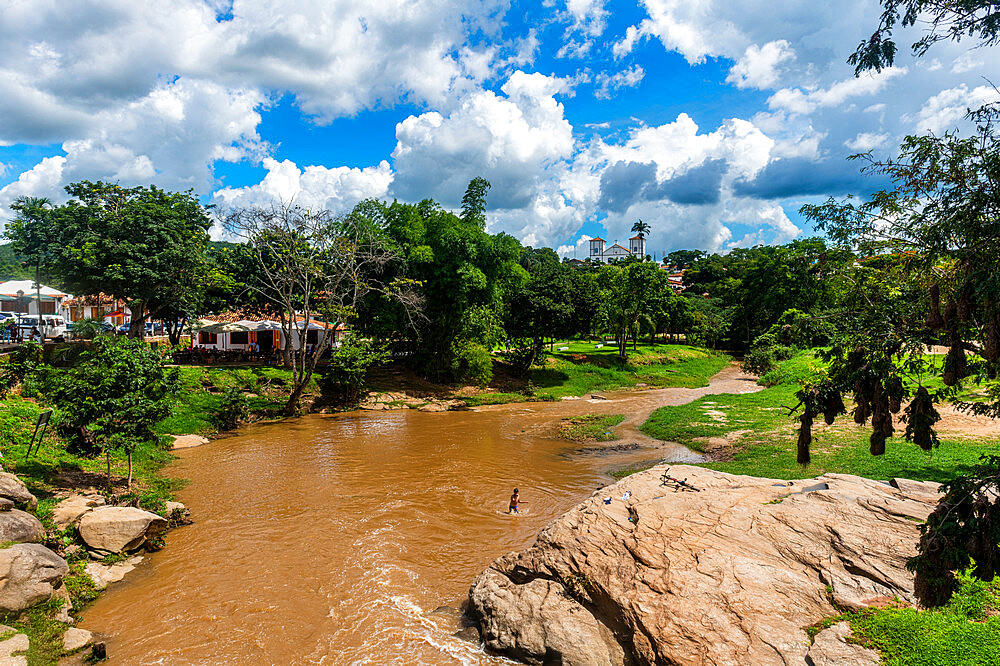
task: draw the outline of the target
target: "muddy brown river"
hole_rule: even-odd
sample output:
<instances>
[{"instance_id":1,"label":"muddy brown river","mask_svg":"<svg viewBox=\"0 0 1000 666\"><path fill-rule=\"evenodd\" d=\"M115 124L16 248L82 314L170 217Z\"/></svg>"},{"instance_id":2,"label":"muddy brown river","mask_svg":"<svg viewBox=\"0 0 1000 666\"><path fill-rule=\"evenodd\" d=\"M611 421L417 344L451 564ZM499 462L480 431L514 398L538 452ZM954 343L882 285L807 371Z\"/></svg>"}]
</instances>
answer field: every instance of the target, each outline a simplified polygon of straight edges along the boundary
<instances>
[{"instance_id":1,"label":"muddy brown river","mask_svg":"<svg viewBox=\"0 0 1000 666\"><path fill-rule=\"evenodd\" d=\"M460 412L424 413L410 410L314 416L241 430L238 435L182 452L169 473L191 481L179 497L190 509L195 523L170 532L165 549L148 557L124 582L112 586L85 615L82 626L98 633L107 641L111 664L488 664L505 662L452 635L460 627L456 618L433 612L437 606L460 606L474 577L498 555L528 546L546 524L610 481L607 470L651 459L694 460L687 448L648 440L635 429L657 405L685 403L707 393L753 391L753 381L727 368L706 388L603 394L609 399L520 404ZM551 438L559 418L584 413L624 413L630 418L617 429L623 443L638 442L641 449L610 455L579 451L580 445ZM521 489L523 514L514 517L504 513L513 487Z\"/></svg>"}]
</instances>

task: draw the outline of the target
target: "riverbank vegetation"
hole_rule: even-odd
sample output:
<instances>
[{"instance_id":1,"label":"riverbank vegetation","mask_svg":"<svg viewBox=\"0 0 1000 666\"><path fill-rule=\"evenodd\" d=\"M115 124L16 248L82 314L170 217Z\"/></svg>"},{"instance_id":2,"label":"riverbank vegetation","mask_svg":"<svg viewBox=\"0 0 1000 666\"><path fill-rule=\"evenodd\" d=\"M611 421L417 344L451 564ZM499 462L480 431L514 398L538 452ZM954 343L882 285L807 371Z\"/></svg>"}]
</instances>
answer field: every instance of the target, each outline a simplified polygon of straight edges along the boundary
<instances>
[{"instance_id":1,"label":"riverbank vegetation","mask_svg":"<svg viewBox=\"0 0 1000 666\"><path fill-rule=\"evenodd\" d=\"M596 414L588 414L568 418L563 420L558 427L559 437L573 441L582 442L601 442L614 441L619 439L611 429L622 422L626 416L619 414L606 415Z\"/></svg>"}]
</instances>

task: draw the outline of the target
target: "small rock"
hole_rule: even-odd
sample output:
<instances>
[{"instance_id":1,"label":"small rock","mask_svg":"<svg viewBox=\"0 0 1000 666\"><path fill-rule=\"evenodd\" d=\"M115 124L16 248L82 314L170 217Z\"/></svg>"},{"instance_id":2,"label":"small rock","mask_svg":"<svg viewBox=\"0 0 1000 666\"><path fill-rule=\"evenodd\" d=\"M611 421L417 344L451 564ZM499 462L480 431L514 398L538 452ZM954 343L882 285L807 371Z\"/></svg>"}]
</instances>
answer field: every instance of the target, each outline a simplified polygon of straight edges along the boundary
<instances>
[{"instance_id":1,"label":"small rock","mask_svg":"<svg viewBox=\"0 0 1000 666\"><path fill-rule=\"evenodd\" d=\"M92 647L92 656L95 661L101 661L107 659L107 653L106 644L103 642L97 642Z\"/></svg>"},{"instance_id":2,"label":"small rock","mask_svg":"<svg viewBox=\"0 0 1000 666\"><path fill-rule=\"evenodd\" d=\"M168 519L175 518L185 518L189 516L190 512L183 503L172 501L167 501L165 504L165 514Z\"/></svg>"},{"instance_id":3,"label":"small rock","mask_svg":"<svg viewBox=\"0 0 1000 666\"><path fill-rule=\"evenodd\" d=\"M59 530L64 530L79 521L82 516L97 507L105 505L105 498L99 495L71 495L57 504L53 511L52 519Z\"/></svg>"},{"instance_id":4,"label":"small rock","mask_svg":"<svg viewBox=\"0 0 1000 666\"><path fill-rule=\"evenodd\" d=\"M31 543L37 543L44 537L45 531L44 527L35 516L20 510L14 509L0 513L0 542Z\"/></svg>"},{"instance_id":5,"label":"small rock","mask_svg":"<svg viewBox=\"0 0 1000 666\"><path fill-rule=\"evenodd\" d=\"M0 665L5 666L26 666L27 662L26 656L12 656L16 652L25 652L29 649L30 643L28 637L22 633L18 633L13 636L1 642L0 643ZM0 634L8 633L12 631L17 631L13 628L5 625L0 625Z\"/></svg>"},{"instance_id":6,"label":"small rock","mask_svg":"<svg viewBox=\"0 0 1000 666\"><path fill-rule=\"evenodd\" d=\"M174 439L174 441L171 448L175 450L200 446L208 443L208 439L202 436L192 434L188 435L171 435Z\"/></svg>"},{"instance_id":7,"label":"small rock","mask_svg":"<svg viewBox=\"0 0 1000 666\"><path fill-rule=\"evenodd\" d=\"M845 622L840 622L818 633L806 656L806 662L812 666L874 666L882 662L878 652L856 644L848 643L847 639L851 634L850 626Z\"/></svg>"},{"instance_id":8,"label":"small rock","mask_svg":"<svg viewBox=\"0 0 1000 666\"><path fill-rule=\"evenodd\" d=\"M18 612L51 598L70 570L64 560L50 550L38 544L21 543L0 550L0 612Z\"/></svg>"},{"instance_id":9,"label":"small rock","mask_svg":"<svg viewBox=\"0 0 1000 666\"><path fill-rule=\"evenodd\" d=\"M458 620L462 615L461 611L453 607L444 605L446 606L440 606L431 611L430 615L437 615Z\"/></svg>"},{"instance_id":10,"label":"small rock","mask_svg":"<svg viewBox=\"0 0 1000 666\"><path fill-rule=\"evenodd\" d=\"M109 584L120 581L129 573L135 569L136 565L142 561L142 556L134 556L124 561L116 563L112 565L107 565L97 562L88 562L85 566L85 572L93 581L96 589L101 590L105 589Z\"/></svg>"},{"instance_id":11,"label":"small rock","mask_svg":"<svg viewBox=\"0 0 1000 666\"><path fill-rule=\"evenodd\" d=\"M63 604L54 617L55 620L66 624L72 624L74 621L70 613L73 607L70 595L65 585L61 585L53 594L52 599L62 599Z\"/></svg>"},{"instance_id":12,"label":"small rock","mask_svg":"<svg viewBox=\"0 0 1000 666\"><path fill-rule=\"evenodd\" d=\"M93 642L93 636L91 632L80 628L70 628L65 633L63 637L63 649L68 652L72 652L87 646Z\"/></svg>"},{"instance_id":13,"label":"small rock","mask_svg":"<svg viewBox=\"0 0 1000 666\"><path fill-rule=\"evenodd\" d=\"M5 472L0 472L0 497L6 498L12 501L15 505L24 508L34 510L37 506L37 499L28 491L26 486L19 478L12 474Z\"/></svg>"},{"instance_id":14,"label":"small rock","mask_svg":"<svg viewBox=\"0 0 1000 666\"><path fill-rule=\"evenodd\" d=\"M7 498L0 498L0 512L9 511L14 508L14 502Z\"/></svg>"},{"instance_id":15,"label":"small rock","mask_svg":"<svg viewBox=\"0 0 1000 666\"><path fill-rule=\"evenodd\" d=\"M477 645L481 643L481 637L478 629L473 626L468 626L452 635L460 639Z\"/></svg>"},{"instance_id":16,"label":"small rock","mask_svg":"<svg viewBox=\"0 0 1000 666\"><path fill-rule=\"evenodd\" d=\"M167 521L158 515L133 507L99 507L87 513L81 518L78 528L80 536L90 551L103 555L137 550L147 544L149 540L163 533L167 527Z\"/></svg>"},{"instance_id":17,"label":"small rock","mask_svg":"<svg viewBox=\"0 0 1000 666\"><path fill-rule=\"evenodd\" d=\"M440 403L429 403L419 407L418 411L423 412L443 412L447 411L447 407Z\"/></svg>"}]
</instances>

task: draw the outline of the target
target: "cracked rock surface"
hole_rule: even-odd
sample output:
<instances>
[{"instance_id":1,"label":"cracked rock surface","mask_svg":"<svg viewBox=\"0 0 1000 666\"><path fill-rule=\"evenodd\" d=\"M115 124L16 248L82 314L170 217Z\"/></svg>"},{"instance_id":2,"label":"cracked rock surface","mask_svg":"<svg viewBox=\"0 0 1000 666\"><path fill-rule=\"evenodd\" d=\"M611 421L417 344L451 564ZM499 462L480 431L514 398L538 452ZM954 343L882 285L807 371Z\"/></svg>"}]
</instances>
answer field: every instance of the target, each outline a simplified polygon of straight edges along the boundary
<instances>
[{"instance_id":1,"label":"cracked rock surface","mask_svg":"<svg viewBox=\"0 0 1000 666\"><path fill-rule=\"evenodd\" d=\"M527 662L588 666L631 664L796 664L806 664L810 645L805 627L838 612L836 607L859 608L896 597L913 602L913 577L904 567L919 538L918 522L926 519L938 500L937 484L898 480L886 483L838 473L794 482L727 474L699 467L671 465L668 473L700 489L697 493L663 481L664 465L628 477L602 490L548 526L529 549L500 557L475 580L470 590L470 612L478 619L483 639L490 649Z\"/></svg>"}]
</instances>

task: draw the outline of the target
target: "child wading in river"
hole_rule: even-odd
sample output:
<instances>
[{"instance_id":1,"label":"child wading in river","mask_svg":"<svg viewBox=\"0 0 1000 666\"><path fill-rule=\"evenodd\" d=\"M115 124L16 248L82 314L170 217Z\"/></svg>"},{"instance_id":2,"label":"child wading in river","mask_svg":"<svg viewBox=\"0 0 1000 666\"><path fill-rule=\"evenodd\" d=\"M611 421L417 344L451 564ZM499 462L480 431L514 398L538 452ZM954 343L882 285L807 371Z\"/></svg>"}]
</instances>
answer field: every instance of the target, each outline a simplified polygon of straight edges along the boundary
<instances>
[{"instance_id":1,"label":"child wading in river","mask_svg":"<svg viewBox=\"0 0 1000 666\"><path fill-rule=\"evenodd\" d=\"M512 513L515 514L519 513L518 509L518 505L523 502L519 498L519 492L517 488L515 488L510 498L509 508L508 513Z\"/></svg>"}]
</instances>

